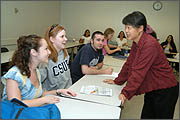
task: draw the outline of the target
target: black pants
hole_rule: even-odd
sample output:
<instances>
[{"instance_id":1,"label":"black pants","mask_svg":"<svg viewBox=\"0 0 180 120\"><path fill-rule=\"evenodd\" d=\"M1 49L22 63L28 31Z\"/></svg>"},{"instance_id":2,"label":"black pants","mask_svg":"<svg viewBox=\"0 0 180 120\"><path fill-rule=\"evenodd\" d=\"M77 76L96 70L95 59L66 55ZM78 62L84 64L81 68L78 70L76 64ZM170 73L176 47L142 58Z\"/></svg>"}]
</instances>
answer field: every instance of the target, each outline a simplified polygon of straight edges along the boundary
<instances>
[{"instance_id":1,"label":"black pants","mask_svg":"<svg viewBox=\"0 0 180 120\"><path fill-rule=\"evenodd\" d=\"M177 86L165 89L157 90L150 92L145 94L144 99L144 104L141 115L141 119L173 119L174 112L176 103L178 98L179 92L179 83Z\"/></svg>"}]
</instances>

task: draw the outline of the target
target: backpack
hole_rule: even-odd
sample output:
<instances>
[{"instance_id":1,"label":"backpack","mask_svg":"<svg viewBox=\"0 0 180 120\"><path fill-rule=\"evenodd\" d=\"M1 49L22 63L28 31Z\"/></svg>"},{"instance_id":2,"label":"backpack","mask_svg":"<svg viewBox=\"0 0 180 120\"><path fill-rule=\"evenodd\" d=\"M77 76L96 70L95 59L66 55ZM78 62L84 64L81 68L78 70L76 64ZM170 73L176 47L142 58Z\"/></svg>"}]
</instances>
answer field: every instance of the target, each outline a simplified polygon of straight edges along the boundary
<instances>
[{"instance_id":1,"label":"backpack","mask_svg":"<svg viewBox=\"0 0 180 120\"><path fill-rule=\"evenodd\" d=\"M13 100L7 101L2 100L1 103L1 115L0 119L60 119L61 117L60 112L56 105L54 104L49 104L38 107L29 107L25 104L19 100L15 98L11 99Z\"/></svg>"}]
</instances>

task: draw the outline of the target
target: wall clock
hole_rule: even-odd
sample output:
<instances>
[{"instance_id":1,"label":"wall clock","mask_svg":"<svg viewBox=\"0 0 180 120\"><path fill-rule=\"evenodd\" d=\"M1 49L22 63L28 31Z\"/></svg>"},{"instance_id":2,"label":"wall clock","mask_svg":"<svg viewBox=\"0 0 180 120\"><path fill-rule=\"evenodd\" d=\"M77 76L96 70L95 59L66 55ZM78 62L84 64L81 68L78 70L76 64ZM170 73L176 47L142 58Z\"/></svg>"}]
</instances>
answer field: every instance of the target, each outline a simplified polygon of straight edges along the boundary
<instances>
[{"instance_id":1,"label":"wall clock","mask_svg":"<svg viewBox=\"0 0 180 120\"><path fill-rule=\"evenodd\" d=\"M157 11L161 10L163 5L162 2L158 1L155 1L153 4L153 9Z\"/></svg>"}]
</instances>

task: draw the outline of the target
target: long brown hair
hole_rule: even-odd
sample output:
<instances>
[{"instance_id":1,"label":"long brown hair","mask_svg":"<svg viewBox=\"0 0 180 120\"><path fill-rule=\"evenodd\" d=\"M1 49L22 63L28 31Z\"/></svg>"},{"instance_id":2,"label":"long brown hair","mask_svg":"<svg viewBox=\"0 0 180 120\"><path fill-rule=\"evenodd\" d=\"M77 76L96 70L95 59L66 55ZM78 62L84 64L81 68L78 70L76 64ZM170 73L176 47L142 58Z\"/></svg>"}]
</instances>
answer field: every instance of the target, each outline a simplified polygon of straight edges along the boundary
<instances>
[{"instance_id":1,"label":"long brown hair","mask_svg":"<svg viewBox=\"0 0 180 120\"><path fill-rule=\"evenodd\" d=\"M51 37L55 38L59 31L65 30L65 28L64 27L57 24L52 24L54 25L49 26L45 34L45 38L47 42L49 49L51 52L51 54L49 56L50 60L51 58L53 62L57 62L58 57L58 53L56 49L50 40L50 36ZM64 59L67 55L67 53L66 49L63 49L64 53Z\"/></svg>"},{"instance_id":2,"label":"long brown hair","mask_svg":"<svg viewBox=\"0 0 180 120\"><path fill-rule=\"evenodd\" d=\"M41 42L40 42L42 38L42 37L35 35L29 35L27 36L23 36L19 37L17 41L17 46L18 44L17 48L13 54L13 55L10 62L9 67L15 66L16 65L20 71L22 75L26 75L26 76L30 77L31 74L29 68L28 63L29 65L30 59L30 53L31 49L33 49L37 51L38 51L39 47L41 46Z\"/></svg>"}]
</instances>

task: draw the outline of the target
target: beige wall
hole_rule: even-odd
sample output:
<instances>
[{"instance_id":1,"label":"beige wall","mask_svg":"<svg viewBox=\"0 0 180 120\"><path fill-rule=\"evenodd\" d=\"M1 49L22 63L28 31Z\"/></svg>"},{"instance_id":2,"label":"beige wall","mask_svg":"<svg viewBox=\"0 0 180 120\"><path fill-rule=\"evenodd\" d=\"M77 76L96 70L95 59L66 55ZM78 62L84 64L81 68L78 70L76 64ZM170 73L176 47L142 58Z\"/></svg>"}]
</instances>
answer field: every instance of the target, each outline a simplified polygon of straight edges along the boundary
<instances>
[{"instance_id":1,"label":"beige wall","mask_svg":"<svg viewBox=\"0 0 180 120\"><path fill-rule=\"evenodd\" d=\"M146 17L148 22L157 33L158 37L160 40L160 42L164 41L169 34L173 34L176 44L177 48L179 48L179 1L162 1L163 5L163 8L159 11L154 11L152 5L154 1L100 1L61 1L61 6L60 15L61 13L60 21L63 26L67 29L67 34L70 38L74 38L79 39L83 33L86 28L90 29L91 33L96 30L104 31L107 27L113 27L116 32L114 37L116 37L118 33L122 30L124 31L124 26L122 22L123 17L130 13L134 11L140 11L144 13Z\"/></svg>"},{"instance_id":2,"label":"beige wall","mask_svg":"<svg viewBox=\"0 0 180 120\"><path fill-rule=\"evenodd\" d=\"M172 34L175 40L177 48L179 49L179 1L162 1L164 7L159 11L154 11L152 7L153 1L92 1L13 1L1 1L1 44L4 45L10 44L9 48L12 47L11 44L15 44L18 37L22 35L32 34L36 34L44 36L44 33L48 26L54 23L60 23L66 28L67 32L67 36L70 38L74 38L79 39L82 35L85 29L88 28L91 30L91 33L96 30L104 31L108 27L112 27L116 32L114 38L116 37L120 30L124 30L124 26L122 22L123 17L129 13L136 10L141 11L145 14L148 22L153 28L157 33L158 37L161 42L165 40L168 34ZM18 13L15 14L15 8L18 8Z\"/></svg>"},{"instance_id":3,"label":"beige wall","mask_svg":"<svg viewBox=\"0 0 180 120\"><path fill-rule=\"evenodd\" d=\"M6 45L10 50L15 48L16 46L12 45L15 44L18 37L22 35L35 34L39 35L44 37L45 32L48 26L54 23L60 23L60 2L58 1L50 1L52 2L46 1L13 1L2 1L1 4L1 45ZM17 13L15 13L15 8L19 9Z\"/></svg>"}]
</instances>

